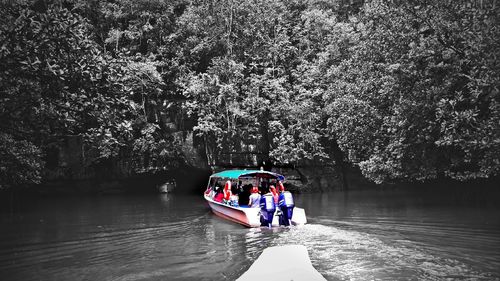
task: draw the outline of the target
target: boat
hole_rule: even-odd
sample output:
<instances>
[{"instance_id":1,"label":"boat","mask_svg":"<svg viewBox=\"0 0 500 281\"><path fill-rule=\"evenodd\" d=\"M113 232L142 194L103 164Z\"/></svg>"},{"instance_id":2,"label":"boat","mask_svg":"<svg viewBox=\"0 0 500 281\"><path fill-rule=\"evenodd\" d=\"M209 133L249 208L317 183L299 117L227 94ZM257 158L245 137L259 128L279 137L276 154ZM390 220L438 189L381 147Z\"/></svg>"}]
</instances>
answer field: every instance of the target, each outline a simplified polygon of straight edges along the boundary
<instances>
[{"instance_id":1,"label":"boat","mask_svg":"<svg viewBox=\"0 0 500 281\"><path fill-rule=\"evenodd\" d=\"M278 281L282 280L284 281L293 280L297 281L301 280L310 281L327 281L313 266L309 257L308 252L306 247L302 245L284 245L266 248L258 258L243 275L241 275L236 281L272 280Z\"/></svg>"},{"instance_id":2,"label":"boat","mask_svg":"<svg viewBox=\"0 0 500 281\"><path fill-rule=\"evenodd\" d=\"M212 211L216 215L223 218L243 225L247 227L261 227L261 212L260 208L252 208L242 203L248 202L248 196L250 193L250 188L255 185L260 187L262 191L269 185L279 181L284 182L285 176L273 172L258 170L225 170L211 175L205 192L204 197ZM222 187L228 181L232 182L235 188L239 191L240 199L237 204L229 204L216 199L213 195L221 191ZM294 207L291 222L292 225L302 225L307 223L305 212L303 208ZM272 226L279 226L279 212L277 209L272 220Z\"/></svg>"},{"instance_id":3,"label":"boat","mask_svg":"<svg viewBox=\"0 0 500 281\"><path fill-rule=\"evenodd\" d=\"M176 184L175 180L170 180L172 181L165 182L165 183L158 186L158 191L161 193L172 193L176 186Z\"/></svg>"}]
</instances>

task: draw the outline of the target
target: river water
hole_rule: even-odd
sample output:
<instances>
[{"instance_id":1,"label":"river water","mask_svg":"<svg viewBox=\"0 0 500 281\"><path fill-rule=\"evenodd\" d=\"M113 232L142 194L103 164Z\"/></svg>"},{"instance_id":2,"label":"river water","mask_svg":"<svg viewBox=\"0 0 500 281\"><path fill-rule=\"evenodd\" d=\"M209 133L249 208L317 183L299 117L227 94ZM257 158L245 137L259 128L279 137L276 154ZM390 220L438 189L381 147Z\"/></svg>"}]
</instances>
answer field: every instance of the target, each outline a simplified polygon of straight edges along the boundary
<instances>
[{"instance_id":1,"label":"river water","mask_svg":"<svg viewBox=\"0 0 500 281\"><path fill-rule=\"evenodd\" d=\"M375 190L296 195L296 204L305 208L309 223L301 227L271 229L248 229L214 216L200 196L171 194L161 195L126 195L44 198L32 199L16 206L14 211L4 208L0 214L0 280L234 280L244 272L267 246L301 244L307 247L313 265L327 280L500 280L500 206L493 200L466 195L454 196L404 190Z\"/></svg>"}]
</instances>

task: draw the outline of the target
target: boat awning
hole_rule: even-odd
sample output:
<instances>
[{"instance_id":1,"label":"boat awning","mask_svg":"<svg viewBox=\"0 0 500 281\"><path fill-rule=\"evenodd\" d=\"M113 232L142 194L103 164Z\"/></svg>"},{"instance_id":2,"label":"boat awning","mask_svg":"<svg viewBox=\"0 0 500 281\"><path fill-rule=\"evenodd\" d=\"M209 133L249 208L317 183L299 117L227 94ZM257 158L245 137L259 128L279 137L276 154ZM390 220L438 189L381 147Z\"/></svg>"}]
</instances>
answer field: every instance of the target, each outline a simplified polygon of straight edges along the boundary
<instances>
[{"instance_id":1,"label":"boat awning","mask_svg":"<svg viewBox=\"0 0 500 281\"><path fill-rule=\"evenodd\" d=\"M285 179L284 176L279 174L267 171L257 170L225 170L211 175L211 178L215 177L218 178L236 179L240 178L251 177L274 178L282 181Z\"/></svg>"}]
</instances>

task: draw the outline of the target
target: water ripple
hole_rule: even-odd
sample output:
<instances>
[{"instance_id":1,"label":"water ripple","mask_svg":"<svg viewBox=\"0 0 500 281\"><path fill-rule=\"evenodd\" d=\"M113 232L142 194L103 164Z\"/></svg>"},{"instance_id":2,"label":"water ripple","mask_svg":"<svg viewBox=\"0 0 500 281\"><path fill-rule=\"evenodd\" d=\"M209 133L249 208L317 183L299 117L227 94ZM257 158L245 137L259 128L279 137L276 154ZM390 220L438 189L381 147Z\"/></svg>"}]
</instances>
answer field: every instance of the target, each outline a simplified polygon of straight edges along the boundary
<instances>
[{"instance_id":1,"label":"water ripple","mask_svg":"<svg viewBox=\"0 0 500 281\"><path fill-rule=\"evenodd\" d=\"M303 244L308 248L313 265L328 279L337 280L378 280L383 279L388 280L401 279L428 280L457 279L476 279L489 280L495 277L490 273L480 272L471 266L457 259L446 257L432 249L424 247L408 240L395 240L385 241L377 235L338 227L315 224L310 224L302 227L294 228L280 235L277 244ZM334 222L340 225L345 223Z\"/></svg>"}]
</instances>

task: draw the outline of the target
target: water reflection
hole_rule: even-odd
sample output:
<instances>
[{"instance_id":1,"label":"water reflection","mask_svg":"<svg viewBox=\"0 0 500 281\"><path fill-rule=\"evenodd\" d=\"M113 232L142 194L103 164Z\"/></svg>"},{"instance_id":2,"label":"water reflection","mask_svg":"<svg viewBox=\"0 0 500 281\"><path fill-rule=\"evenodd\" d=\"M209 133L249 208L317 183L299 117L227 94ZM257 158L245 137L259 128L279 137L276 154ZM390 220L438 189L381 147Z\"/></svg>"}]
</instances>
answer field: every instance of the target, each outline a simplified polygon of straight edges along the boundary
<instances>
[{"instance_id":1,"label":"water reflection","mask_svg":"<svg viewBox=\"0 0 500 281\"><path fill-rule=\"evenodd\" d=\"M299 195L296 199L297 204L305 208L310 224L300 227L269 229L248 229L212 215L200 197L169 194L136 197L130 196L42 199L24 207L14 214L0 213L0 276L4 280L233 280L243 273L267 246L301 243L307 247L314 266L329 280L414 279L436 280L450 278L490 280L500 278L500 235L499 208L491 205L458 204L422 193L375 191Z\"/></svg>"}]
</instances>

